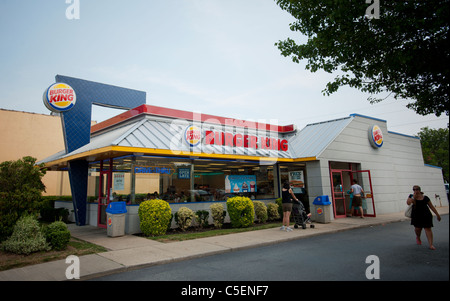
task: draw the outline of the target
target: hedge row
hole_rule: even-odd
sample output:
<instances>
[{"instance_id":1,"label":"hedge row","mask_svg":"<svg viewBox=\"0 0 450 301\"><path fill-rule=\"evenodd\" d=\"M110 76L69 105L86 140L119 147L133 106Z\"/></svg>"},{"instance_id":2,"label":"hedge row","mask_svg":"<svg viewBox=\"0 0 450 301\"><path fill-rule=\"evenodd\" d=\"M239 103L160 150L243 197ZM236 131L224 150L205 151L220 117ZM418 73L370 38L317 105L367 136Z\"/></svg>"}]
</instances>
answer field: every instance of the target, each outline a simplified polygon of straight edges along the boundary
<instances>
[{"instance_id":1,"label":"hedge row","mask_svg":"<svg viewBox=\"0 0 450 301\"><path fill-rule=\"evenodd\" d=\"M170 227L173 216L177 225L183 231L191 226L195 219L200 227L208 225L209 211L199 211L195 212L187 207L182 207L173 215L170 205L166 201L158 199L153 199L141 203L138 210L138 214L140 219L140 228L143 234L147 236L156 236L165 234ZM263 202L257 201L253 201L246 197L241 197L228 198L227 203L228 213L230 217L231 224L233 228L250 227L254 222L256 217L256 222L265 222L268 220L275 220L279 218L278 205L274 203L270 203L266 206ZM210 206L210 210L215 228L221 228L223 224L227 212L221 203L215 203Z\"/></svg>"}]
</instances>

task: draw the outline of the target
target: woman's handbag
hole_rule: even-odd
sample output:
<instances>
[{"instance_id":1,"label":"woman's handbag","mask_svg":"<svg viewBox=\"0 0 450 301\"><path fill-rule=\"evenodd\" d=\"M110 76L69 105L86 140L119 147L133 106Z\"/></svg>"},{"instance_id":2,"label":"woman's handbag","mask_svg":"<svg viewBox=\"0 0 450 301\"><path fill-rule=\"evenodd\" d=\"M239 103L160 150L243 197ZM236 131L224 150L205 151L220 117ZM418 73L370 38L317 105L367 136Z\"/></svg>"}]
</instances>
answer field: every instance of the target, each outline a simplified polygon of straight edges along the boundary
<instances>
[{"instance_id":1,"label":"woman's handbag","mask_svg":"<svg viewBox=\"0 0 450 301\"><path fill-rule=\"evenodd\" d=\"M412 216L412 209L413 205L411 205L413 204L409 205L405 212L405 216L409 218L413 217Z\"/></svg>"}]
</instances>

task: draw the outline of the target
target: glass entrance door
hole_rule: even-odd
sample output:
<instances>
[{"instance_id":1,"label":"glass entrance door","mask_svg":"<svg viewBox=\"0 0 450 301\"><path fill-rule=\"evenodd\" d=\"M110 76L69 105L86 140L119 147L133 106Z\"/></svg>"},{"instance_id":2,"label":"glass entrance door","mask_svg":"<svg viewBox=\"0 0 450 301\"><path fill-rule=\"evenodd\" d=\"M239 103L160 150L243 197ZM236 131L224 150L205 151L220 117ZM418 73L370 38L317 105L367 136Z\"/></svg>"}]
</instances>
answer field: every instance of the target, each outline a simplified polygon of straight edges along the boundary
<instances>
[{"instance_id":1,"label":"glass entrance door","mask_svg":"<svg viewBox=\"0 0 450 301\"><path fill-rule=\"evenodd\" d=\"M106 208L110 201L111 196L112 178L112 158L108 161L101 162L100 169L99 189L98 210L98 227L106 228Z\"/></svg>"},{"instance_id":2,"label":"glass entrance door","mask_svg":"<svg viewBox=\"0 0 450 301\"><path fill-rule=\"evenodd\" d=\"M370 170L362 170L358 171L352 171L352 178L357 180L359 184L364 190L364 195L362 199L362 204L364 216L372 217L376 217L375 206L374 201L374 197L371 180Z\"/></svg>"},{"instance_id":3,"label":"glass entrance door","mask_svg":"<svg viewBox=\"0 0 450 301\"><path fill-rule=\"evenodd\" d=\"M350 193L350 189L353 179L356 179L364 191L364 195L362 201L364 216L372 217L376 217L374 198L372 186L370 170L355 170L355 167L349 165L349 169L330 169L330 173L332 193L333 209L335 218L342 218L347 216L347 213L351 213L352 198ZM359 210L357 210L357 211L359 215Z\"/></svg>"},{"instance_id":4,"label":"glass entrance door","mask_svg":"<svg viewBox=\"0 0 450 301\"><path fill-rule=\"evenodd\" d=\"M342 171L340 170L331 170L332 186L332 197L333 203L334 215L336 218L345 217L346 215L346 206L345 195L343 189L343 180Z\"/></svg>"}]
</instances>

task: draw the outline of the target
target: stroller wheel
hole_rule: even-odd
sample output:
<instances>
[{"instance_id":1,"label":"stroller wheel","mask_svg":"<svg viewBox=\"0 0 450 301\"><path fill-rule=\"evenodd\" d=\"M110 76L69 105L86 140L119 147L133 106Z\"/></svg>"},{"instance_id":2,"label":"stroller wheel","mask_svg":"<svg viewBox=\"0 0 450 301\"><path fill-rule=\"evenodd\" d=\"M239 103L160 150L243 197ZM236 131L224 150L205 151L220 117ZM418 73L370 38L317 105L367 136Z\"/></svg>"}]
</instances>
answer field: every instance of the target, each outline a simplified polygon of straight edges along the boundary
<instances>
[{"instance_id":1,"label":"stroller wheel","mask_svg":"<svg viewBox=\"0 0 450 301\"><path fill-rule=\"evenodd\" d=\"M316 227L312 224L311 223L310 228L314 228Z\"/></svg>"},{"instance_id":2,"label":"stroller wheel","mask_svg":"<svg viewBox=\"0 0 450 301\"><path fill-rule=\"evenodd\" d=\"M306 229L306 224L302 224L302 229Z\"/></svg>"},{"instance_id":3,"label":"stroller wheel","mask_svg":"<svg viewBox=\"0 0 450 301\"><path fill-rule=\"evenodd\" d=\"M297 223L296 225L295 223L294 228L297 229L298 227Z\"/></svg>"}]
</instances>

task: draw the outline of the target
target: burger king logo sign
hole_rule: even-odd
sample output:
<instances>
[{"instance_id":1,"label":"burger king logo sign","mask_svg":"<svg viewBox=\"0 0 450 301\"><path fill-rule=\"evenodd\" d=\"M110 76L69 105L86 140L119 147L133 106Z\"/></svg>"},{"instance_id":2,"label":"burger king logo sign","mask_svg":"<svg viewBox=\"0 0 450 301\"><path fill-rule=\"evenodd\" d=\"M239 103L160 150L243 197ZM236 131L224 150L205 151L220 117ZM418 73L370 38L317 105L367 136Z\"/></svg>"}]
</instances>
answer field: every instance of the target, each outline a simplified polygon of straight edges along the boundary
<instances>
[{"instance_id":1,"label":"burger king logo sign","mask_svg":"<svg viewBox=\"0 0 450 301\"><path fill-rule=\"evenodd\" d=\"M383 144L383 134L379 126L375 125L374 125L370 127L369 128L369 140L373 148L380 148Z\"/></svg>"},{"instance_id":2,"label":"burger king logo sign","mask_svg":"<svg viewBox=\"0 0 450 301\"><path fill-rule=\"evenodd\" d=\"M55 83L50 86L44 93L43 97L43 101L45 105L49 110L57 113L64 112L68 111L73 108L76 102L76 93L72 87L64 83Z\"/></svg>"},{"instance_id":3,"label":"burger king logo sign","mask_svg":"<svg viewBox=\"0 0 450 301\"><path fill-rule=\"evenodd\" d=\"M197 146L201 141L201 129L194 125L191 125L186 128L184 137L187 144L193 147Z\"/></svg>"}]
</instances>

